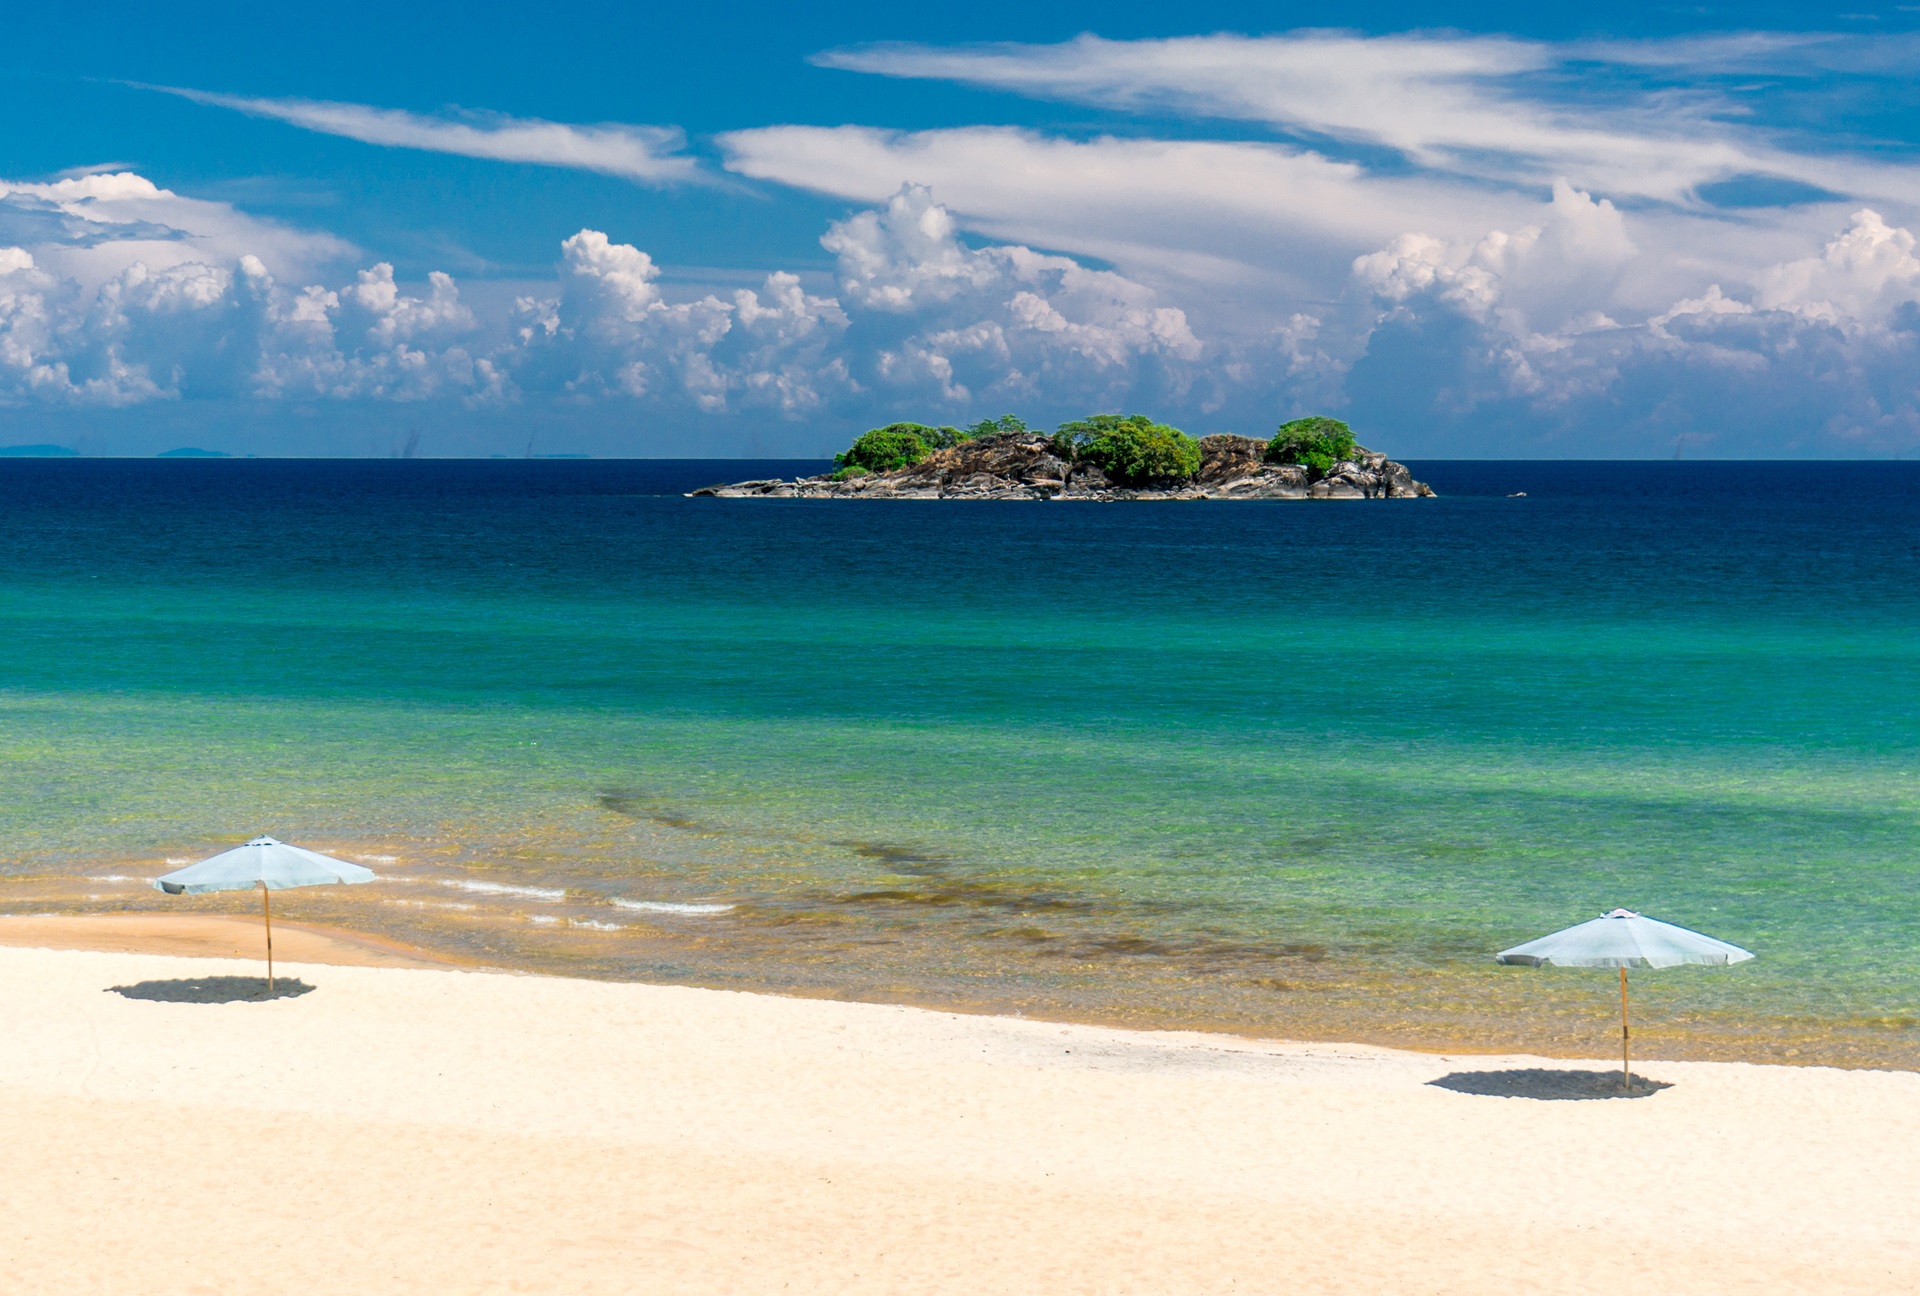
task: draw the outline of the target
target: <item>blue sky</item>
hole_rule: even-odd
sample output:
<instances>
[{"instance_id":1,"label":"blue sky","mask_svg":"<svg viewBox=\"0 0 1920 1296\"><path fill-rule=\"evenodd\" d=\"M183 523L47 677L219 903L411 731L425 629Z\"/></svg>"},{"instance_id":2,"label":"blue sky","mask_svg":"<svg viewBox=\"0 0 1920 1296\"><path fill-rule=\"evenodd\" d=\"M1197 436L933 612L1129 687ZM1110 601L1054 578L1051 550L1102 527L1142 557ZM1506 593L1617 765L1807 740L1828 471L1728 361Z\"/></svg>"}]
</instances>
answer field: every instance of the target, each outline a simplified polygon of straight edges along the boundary
<instances>
[{"instance_id":1,"label":"blue sky","mask_svg":"<svg viewBox=\"0 0 1920 1296\"><path fill-rule=\"evenodd\" d=\"M1920 446L1920 164L1920 7L1610 7L1603 17L1534 5L1301 5L1069 6L987 3L935 12L890 5L657 6L337 5L285 13L219 3L182 15L117 4L10 14L0 64L0 444L48 440L110 454L201 444L239 452L383 454L417 434L422 453L818 454L895 417L959 423L1012 410L1040 425L1099 409L1144 410L1194 430L1261 434L1300 412L1336 412L1378 446L1411 456L1894 456Z\"/></svg>"}]
</instances>

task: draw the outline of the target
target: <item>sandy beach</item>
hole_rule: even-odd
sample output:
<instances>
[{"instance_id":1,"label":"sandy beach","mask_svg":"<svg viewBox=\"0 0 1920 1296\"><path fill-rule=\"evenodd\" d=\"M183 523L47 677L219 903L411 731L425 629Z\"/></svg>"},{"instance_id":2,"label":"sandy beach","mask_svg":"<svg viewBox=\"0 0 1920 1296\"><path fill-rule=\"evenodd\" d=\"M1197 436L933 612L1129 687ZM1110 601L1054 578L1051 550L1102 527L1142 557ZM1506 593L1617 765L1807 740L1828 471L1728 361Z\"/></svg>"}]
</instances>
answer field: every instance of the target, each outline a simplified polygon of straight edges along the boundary
<instances>
[{"instance_id":1,"label":"sandy beach","mask_svg":"<svg viewBox=\"0 0 1920 1296\"><path fill-rule=\"evenodd\" d=\"M185 957L263 958L265 947L262 925L256 919L214 914L163 915L133 913L72 915L58 914L11 915L0 917L0 945L52 949L78 949L114 953L164 954ZM276 957L287 962L353 966L414 967L448 966L448 959L376 936L294 922L276 921L272 932Z\"/></svg>"},{"instance_id":2,"label":"sandy beach","mask_svg":"<svg viewBox=\"0 0 1920 1296\"><path fill-rule=\"evenodd\" d=\"M1920 1074L1697 1063L1647 1063L1670 1088L1637 1100L1554 1101L1461 1092L1429 1083L1451 1075L1590 1064L1140 1032L684 988L372 964L345 941L333 961L282 965L312 991L268 1002L162 1002L111 991L145 982L259 974L257 961L68 949L1 947L0 1266L10 1293L530 1292L1594 1292L1909 1292L1920 1262Z\"/></svg>"}]
</instances>

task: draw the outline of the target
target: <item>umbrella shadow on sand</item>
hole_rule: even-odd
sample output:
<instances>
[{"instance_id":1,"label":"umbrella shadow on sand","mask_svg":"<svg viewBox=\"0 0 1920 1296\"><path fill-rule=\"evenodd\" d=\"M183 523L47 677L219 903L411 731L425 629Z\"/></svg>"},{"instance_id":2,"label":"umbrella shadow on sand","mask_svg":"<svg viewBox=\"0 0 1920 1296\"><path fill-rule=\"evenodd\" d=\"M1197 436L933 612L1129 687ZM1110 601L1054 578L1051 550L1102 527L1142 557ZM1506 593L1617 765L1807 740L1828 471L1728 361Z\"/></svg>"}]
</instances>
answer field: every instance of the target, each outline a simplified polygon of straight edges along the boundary
<instances>
[{"instance_id":1,"label":"umbrella shadow on sand","mask_svg":"<svg viewBox=\"0 0 1920 1296\"><path fill-rule=\"evenodd\" d=\"M270 984L268 978L257 976L209 976L205 977L146 981L134 984L109 987L109 991L128 998L160 1002L197 1003L225 1003L293 997L309 993L316 988L298 979L277 978Z\"/></svg>"},{"instance_id":2,"label":"umbrella shadow on sand","mask_svg":"<svg viewBox=\"0 0 1920 1296\"><path fill-rule=\"evenodd\" d=\"M1643 1098L1673 1086L1669 1083L1634 1075L1630 1089L1623 1088L1620 1074L1611 1070L1603 1072L1571 1069L1521 1068L1493 1071L1457 1071L1428 1082L1432 1086L1467 1094L1555 1101L1568 1101Z\"/></svg>"}]
</instances>

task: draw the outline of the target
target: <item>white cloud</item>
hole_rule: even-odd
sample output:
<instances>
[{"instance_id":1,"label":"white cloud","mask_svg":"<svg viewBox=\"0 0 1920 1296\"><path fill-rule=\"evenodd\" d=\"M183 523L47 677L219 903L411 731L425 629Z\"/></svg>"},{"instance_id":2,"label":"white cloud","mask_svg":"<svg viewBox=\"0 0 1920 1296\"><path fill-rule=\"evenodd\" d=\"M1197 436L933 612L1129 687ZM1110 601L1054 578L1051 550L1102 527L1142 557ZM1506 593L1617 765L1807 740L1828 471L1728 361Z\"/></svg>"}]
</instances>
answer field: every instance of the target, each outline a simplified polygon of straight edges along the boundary
<instances>
[{"instance_id":1,"label":"white cloud","mask_svg":"<svg viewBox=\"0 0 1920 1296\"><path fill-rule=\"evenodd\" d=\"M1642 319L1616 320L1596 310L1575 311L1581 292L1561 287L1559 319L1545 326L1516 305L1568 270L1565 252L1549 255L1553 215L1542 232L1492 233L1471 246L1411 235L1355 262L1355 287L1372 298L1374 312L1343 342L1351 376L1347 400L1372 416L1478 429L1484 452L1646 455L1677 445L1764 456L1900 451L1920 443L1920 266L1911 232L1863 209L1816 254L1765 268L1733 295L1716 282ZM1558 220L1605 226L1562 195ZM1604 240L1575 245L1607 265L1620 250ZM1387 388L1372 381L1390 374L1401 380Z\"/></svg>"},{"instance_id":2,"label":"white cloud","mask_svg":"<svg viewBox=\"0 0 1920 1296\"><path fill-rule=\"evenodd\" d=\"M385 262L356 272L344 283L285 286L259 257L135 262L98 286L47 270L27 248L0 247L0 402L121 406L155 400L542 401L577 408L614 400L710 415L757 411L788 419L812 415L965 418L976 400L1040 402L1076 413L1145 392L1172 393L1187 388L1204 351L1182 312L1127 277L1018 245L970 246L926 189L909 187L880 207L835 224L821 242L837 257L837 296L810 291L794 273L772 272L759 289L671 301L649 254L590 229L565 239L552 292L521 297L509 318L481 319L446 273L431 273L423 291L408 292ZM88 179L95 193L157 194L139 176Z\"/></svg>"},{"instance_id":3,"label":"white cloud","mask_svg":"<svg viewBox=\"0 0 1920 1296\"><path fill-rule=\"evenodd\" d=\"M1743 37L1671 42L1553 44L1494 36L1414 34L1366 37L1344 32L1307 31L1261 37L1227 35L1115 42L1088 35L1061 44L946 47L885 45L829 52L816 60L828 66L891 76L940 79L1139 113L1254 121L1315 141L1390 150L1415 167L1438 175L1538 188L1563 177L1583 189L1692 207L1700 184L1761 172L1847 192L1888 180L1908 202L1920 197L1914 170L1789 149L1751 123L1747 106L1729 91L1606 84L1606 93L1583 94L1595 65L1617 69L1698 67L1702 74L1798 66L1824 45L1817 38Z\"/></svg>"},{"instance_id":4,"label":"white cloud","mask_svg":"<svg viewBox=\"0 0 1920 1296\"><path fill-rule=\"evenodd\" d=\"M183 196L133 172L91 173L47 183L0 182L0 242L28 247L46 269L95 289L137 263L156 269L178 264L231 262L246 254L257 257L279 274L301 278L335 268L358 253L351 243L327 233L296 229L242 212L229 204Z\"/></svg>"},{"instance_id":5,"label":"white cloud","mask_svg":"<svg viewBox=\"0 0 1920 1296\"><path fill-rule=\"evenodd\" d=\"M488 113L433 116L352 103L238 96L171 87L146 87L208 105L275 120L310 131L344 137L371 144L494 160L593 171L646 185L700 180L698 162L683 153L684 135L677 128L618 124L574 125Z\"/></svg>"},{"instance_id":6,"label":"white cloud","mask_svg":"<svg viewBox=\"0 0 1920 1296\"><path fill-rule=\"evenodd\" d=\"M1070 258L1045 255L1023 246L968 247L959 238L951 216L923 186L907 186L880 208L835 224L821 243L837 257L840 287L850 306L866 309L856 317L876 358L876 381L909 388L920 387L941 403L962 404L978 399L1060 402L1064 396L1109 405L1144 387L1184 389L1192 380L1186 369L1203 351L1182 310L1160 304L1151 290L1118 274L1086 268Z\"/></svg>"},{"instance_id":7,"label":"white cloud","mask_svg":"<svg viewBox=\"0 0 1920 1296\"><path fill-rule=\"evenodd\" d=\"M54 279L38 269L32 256L18 247L0 248L0 398L11 392L37 392L65 384L65 374L59 362L53 337L53 317L47 296L59 287Z\"/></svg>"},{"instance_id":8,"label":"white cloud","mask_svg":"<svg viewBox=\"0 0 1920 1296\"><path fill-rule=\"evenodd\" d=\"M1511 233L1496 229L1468 247L1420 233L1403 234L1385 249L1355 259L1354 274L1382 298L1399 303L1428 292L1436 294L1476 319L1487 320L1498 314L1509 331L1520 333L1558 327L1575 318L1591 320L1613 304L1615 283L1638 251L1627 232L1622 214L1611 204L1559 182L1539 224L1527 225Z\"/></svg>"},{"instance_id":9,"label":"white cloud","mask_svg":"<svg viewBox=\"0 0 1920 1296\"><path fill-rule=\"evenodd\" d=\"M1113 138L1065 140L1023 130L981 127L905 133L866 128L785 126L730 133L719 138L730 168L742 175L877 204L908 184L930 187L964 227L992 238L1110 261L1121 274L1183 299L1192 311L1244 317L1228 327L1253 327L1270 318L1274 299L1323 300L1340 291L1350 259L1410 228L1427 227L1457 238L1497 225L1515 206L1513 200L1409 177L1372 177L1355 164L1276 144Z\"/></svg>"},{"instance_id":10,"label":"white cloud","mask_svg":"<svg viewBox=\"0 0 1920 1296\"><path fill-rule=\"evenodd\" d=\"M1850 228L1825 246L1821 254L1776 267L1762 276L1757 302L1764 307L1789 309L1830 321L1883 318L1896 305L1914 300L1920 287L1920 259L1915 258L1915 237L1907 229L1890 227L1878 212L1866 208L1854 213Z\"/></svg>"},{"instance_id":11,"label":"white cloud","mask_svg":"<svg viewBox=\"0 0 1920 1296\"><path fill-rule=\"evenodd\" d=\"M515 333L520 349L508 359L522 386L577 395L639 397L711 413L765 408L792 416L832 407L884 409L927 417L962 417L976 400L1094 401L1113 399L1141 387L1179 385L1172 371L1198 360L1201 349L1180 310L1159 304L1151 291L1118 275L1019 246L970 247L959 239L950 216L922 187L894 194L884 207L835 223L821 243L836 256L838 299L809 294L795 275L776 273L758 290L670 303L658 289L659 270L645 252L586 229L565 241L559 295L521 301Z\"/></svg>"},{"instance_id":12,"label":"white cloud","mask_svg":"<svg viewBox=\"0 0 1920 1296\"><path fill-rule=\"evenodd\" d=\"M175 261L153 267L137 261L97 288L43 271L21 248L0 249L0 265L14 268L0 279L0 404L122 406L160 400L293 398L418 400L451 397L479 403L504 397L505 384L489 357L477 357L460 343L476 326L448 276L435 274L425 299L399 292L385 263L363 273L340 293L313 286L294 292L281 288L260 258L245 254L230 263Z\"/></svg>"},{"instance_id":13,"label":"white cloud","mask_svg":"<svg viewBox=\"0 0 1920 1296\"><path fill-rule=\"evenodd\" d=\"M516 406L609 425L720 429L746 420L807 430L806 449L898 417L955 422L1015 409L1040 424L1101 409L1146 410L1198 431L1263 431L1284 417L1317 409L1343 414L1402 453L1661 453L1680 435L1701 451L1712 428L1740 428L1728 450L1790 454L1900 448L1920 442L1920 251L1908 226L1868 208L1795 245L1787 229L1773 231L1783 253L1675 267L1671 226L1562 181L1545 201L1499 206L1519 219L1394 228L1328 271L1317 300L1276 294L1239 329L1196 322L1211 289L1186 295L1026 243L972 240L929 188L909 184L832 224L820 241L835 261L831 277L772 272L753 290L678 292L647 251L588 228L561 242L554 277L505 308L478 309L443 272L406 284L386 262L309 277L285 275L254 254L212 255L204 235L107 241L123 249L162 246L172 257L133 261L95 283L52 263L75 252L75 240L34 247L0 243L0 405L43 410L214 401L477 410ZM102 226L136 218L118 202L175 203L138 176L109 176L27 194L54 214Z\"/></svg>"},{"instance_id":14,"label":"white cloud","mask_svg":"<svg viewBox=\"0 0 1920 1296\"><path fill-rule=\"evenodd\" d=\"M1375 37L1313 31L1116 42L1088 36L1056 45L877 46L820 55L825 65L890 76L937 78L1180 122L1177 139L1071 138L1028 130L976 127L905 133L862 127L775 126L721 136L731 168L753 177L872 203L906 182L930 184L968 230L1103 260L1181 302L1200 326L1247 336L1298 310L1318 315L1343 293L1347 265L1407 234L1470 246L1490 229L1571 238L1578 232L1536 215L1548 192L1584 192L1614 228L1589 232L1635 249L1615 264L1561 256L1569 279L1558 287L1536 272L1526 310L1543 322L1592 310L1643 319L1716 282L1748 289L1831 227L1837 213L1868 204L1896 225L1920 220L1920 168L1902 155L1767 125L1769 106L1791 95L1840 94L1875 77L1897 82L1920 68L1920 42L1763 33L1678 41L1549 43L1497 37L1421 34ZM1718 207L1724 185L1762 184L1795 196L1771 206ZM1257 122L1277 132L1275 141L1194 138L1222 118ZM1831 68L1855 79L1835 89Z\"/></svg>"}]
</instances>

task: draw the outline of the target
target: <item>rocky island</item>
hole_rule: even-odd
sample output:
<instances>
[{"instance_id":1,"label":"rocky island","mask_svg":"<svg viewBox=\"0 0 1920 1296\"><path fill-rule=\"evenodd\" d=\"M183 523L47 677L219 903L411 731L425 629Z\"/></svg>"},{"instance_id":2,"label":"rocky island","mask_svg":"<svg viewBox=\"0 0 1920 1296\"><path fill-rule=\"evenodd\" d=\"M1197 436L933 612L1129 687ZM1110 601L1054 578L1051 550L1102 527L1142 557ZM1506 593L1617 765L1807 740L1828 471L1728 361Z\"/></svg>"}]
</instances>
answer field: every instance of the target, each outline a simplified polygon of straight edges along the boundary
<instances>
[{"instance_id":1,"label":"rocky island","mask_svg":"<svg viewBox=\"0 0 1920 1296\"><path fill-rule=\"evenodd\" d=\"M796 480L761 480L710 486L690 493L694 496L783 498L1157 500L1240 499L1374 499L1430 497L1435 493L1401 464L1357 444L1345 423L1322 417L1293 420L1267 440L1224 434L1195 438L1141 416L1102 415L1065 424L1051 436L1031 429L1011 414L963 430L902 423L870 431L836 459L835 472Z\"/></svg>"}]
</instances>

